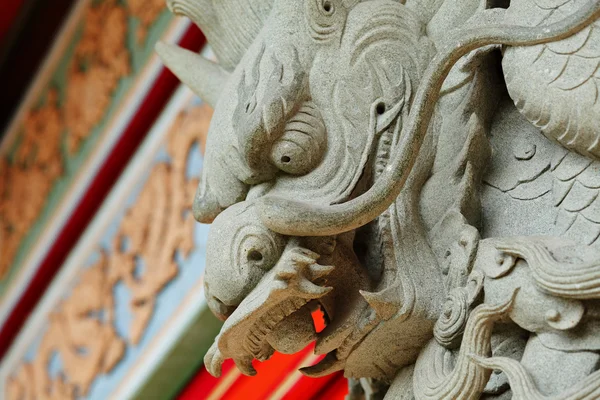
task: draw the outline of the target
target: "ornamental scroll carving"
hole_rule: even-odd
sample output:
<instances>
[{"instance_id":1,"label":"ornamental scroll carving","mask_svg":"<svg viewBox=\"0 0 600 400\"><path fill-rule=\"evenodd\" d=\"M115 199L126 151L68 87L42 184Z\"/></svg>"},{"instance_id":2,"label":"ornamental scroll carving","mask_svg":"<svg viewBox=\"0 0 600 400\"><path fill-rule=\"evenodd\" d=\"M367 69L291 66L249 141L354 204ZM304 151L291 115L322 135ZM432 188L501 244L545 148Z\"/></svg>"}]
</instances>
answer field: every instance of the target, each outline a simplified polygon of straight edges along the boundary
<instances>
[{"instance_id":1,"label":"ornamental scroll carving","mask_svg":"<svg viewBox=\"0 0 600 400\"><path fill-rule=\"evenodd\" d=\"M208 240L205 291L210 308L225 323L204 360L208 370L218 377L225 359L232 359L243 374L254 375L253 361L266 361L274 352L295 353L314 340L322 361L301 371L314 378L342 370L350 380L350 398L439 400L444 399L596 399L600 397L599 357L600 233L600 0L431 1L427 0L167 0L171 11L191 18L206 34L220 63L216 64L175 46L159 43L156 51L185 84L216 107L207 140L206 163L193 205L196 220L212 223ZM316 334L310 313L320 308L326 316L327 328Z\"/></svg>"},{"instance_id":2,"label":"ornamental scroll carving","mask_svg":"<svg viewBox=\"0 0 600 400\"><path fill-rule=\"evenodd\" d=\"M75 399L87 394L93 381L100 375L111 372L120 361L128 347L139 343L153 314L157 298L163 289L179 272L178 259L185 259L193 248L194 219L191 213L191 201L198 180L188 178L188 158L195 145L203 145L212 112L207 105L193 107L179 115L167 134L166 149L170 159L155 164L134 203L129 207L109 248L100 248L98 260L88 267L82 268L74 283L73 288L49 315L35 357L30 361L23 362L8 380L6 398L12 400L41 399ZM117 309L115 296L116 285L124 285L130 294L128 307L131 320L127 332L118 332L116 327ZM60 359L60 371L51 373L49 365L55 359Z\"/></svg>"},{"instance_id":3,"label":"ornamental scroll carving","mask_svg":"<svg viewBox=\"0 0 600 400\"><path fill-rule=\"evenodd\" d=\"M132 75L132 50L140 51L129 44L130 25L138 26L135 33L138 47L143 46L148 30L166 8L163 0L144 1L130 0L123 2L115 0L93 1L84 11L78 32L71 47L67 50L61 63L56 69L47 90L38 100L38 104L26 113L19 133L12 149L0 157L0 252L0 280L8 273L26 239L35 228L35 224L48 210L49 199L56 197L56 188L72 177L74 166L86 154L81 146L99 129L115 100L115 96L124 79Z\"/></svg>"}]
</instances>

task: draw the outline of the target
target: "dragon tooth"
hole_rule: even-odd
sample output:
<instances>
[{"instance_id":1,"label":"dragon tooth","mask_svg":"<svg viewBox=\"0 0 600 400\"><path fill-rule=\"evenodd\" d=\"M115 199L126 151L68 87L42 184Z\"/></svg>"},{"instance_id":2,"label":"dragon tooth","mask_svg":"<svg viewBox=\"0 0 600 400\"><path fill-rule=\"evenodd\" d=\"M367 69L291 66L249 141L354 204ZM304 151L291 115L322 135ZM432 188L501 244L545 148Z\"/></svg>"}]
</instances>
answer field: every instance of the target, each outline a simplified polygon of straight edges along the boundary
<instances>
[{"instance_id":1,"label":"dragon tooth","mask_svg":"<svg viewBox=\"0 0 600 400\"><path fill-rule=\"evenodd\" d=\"M261 319L262 325L266 326L269 330L272 330L278 322L268 311Z\"/></svg>"},{"instance_id":2,"label":"dragon tooth","mask_svg":"<svg viewBox=\"0 0 600 400\"><path fill-rule=\"evenodd\" d=\"M273 315L276 320L281 321L284 317L285 319L285 313L281 307L281 306L282 305L278 304L274 306L270 311Z\"/></svg>"},{"instance_id":3,"label":"dragon tooth","mask_svg":"<svg viewBox=\"0 0 600 400\"><path fill-rule=\"evenodd\" d=\"M252 357L245 357L243 358L234 358L233 360L238 369L245 375L250 376L255 376L257 372L256 371L252 365Z\"/></svg>"},{"instance_id":4,"label":"dragon tooth","mask_svg":"<svg viewBox=\"0 0 600 400\"><path fill-rule=\"evenodd\" d=\"M304 279L299 285L301 292L307 294L314 296L316 296L312 298L318 298L323 296L330 292L334 287L323 287L319 286L308 280Z\"/></svg>"},{"instance_id":5,"label":"dragon tooth","mask_svg":"<svg viewBox=\"0 0 600 400\"><path fill-rule=\"evenodd\" d=\"M251 343L256 346L260 346L260 340L256 335L254 332L249 332L251 333L247 336L247 340Z\"/></svg>"},{"instance_id":6,"label":"dragon tooth","mask_svg":"<svg viewBox=\"0 0 600 400\"><path fill-rule=\"evenodd\" d=\"M264 343L255 353L255 357L258 361L263 362L267 360L273 355L274 351L274 350L268 343Z\"/></svg>"},{"instance_id":7,"label":"dragon tooth","mask_svg":"<svg viewBox=\"0 0 600 400\"><path fill-rule=\"evenodd\" d=\"M265 326L262 324L260 324L256 326L257 329L260 333L262 337L266 336L269 332L269 329Z\"/></svg>"},{"instance_id":8,"label":"dragon tooth","mask_svg":"<svg viewBox=\"0 0 600 400\"><path fill-rule=\"evenodd\" d=\"M307 300L300 298L293 298L292 300L296 309L297 310L304 306L307 302Z\"/></svg>"},{"instance_id":9,"label":"dragon tooth","mask_svg":"<svg viewBox=\"0 0 600 400\"><path fill-rule=\"evenodd\" d=\"M213 376L217 378L221 376L222 372L222 365L224 361L224 358L219 349L217 343L218 339L216 339L207 352L204 358L204 363L209 373Z\"/></svg>"},{"instance_id":10,"label":"dragon tooth","mask_svg":"<svg viewBox=\"0 0 600 400\"><path fill-rule=\"evenodd\" d=\"M335 351L328 353L326 357L316 364L312 366L301 368L300 371L303 375L314 378L322 377L341 370L345 367L345 361L341 360L338 360L335 354Z\"/></svg>"},{"instance_id":11,"label":"dragon tooth","mask_svg":"<svg viewBox=\"0 0 600 400\"><path fill-rule=\"evenodd\" d=\"M292 299L289 299L282 303L282 308L284 311L285 316L287 316L291 314L296 311L295 305L293 303Z\"/></svg>"},{"instance_id":12,"label":"dragon tooth","mask_svg":"<svg viewBox=\"0 0 600 400\"><path fill-rule=\"evenodd\" d=\"M246 351L251 354L255 354L259 352L260 350L260 346L256 346L252 344L246 343L245 346L244 345Z\"/></svg>"},{"instance_id":13,"label":"dragon tooth","mask_svg":"<svg viewBox=\"0 0 600 400\"><path fill-rule=\"evenodd\" d=\"M310 270L311 277L313 280L327 275L331 273L335 268L334 266L317 264L315 263L309 267L309 272Z\"/></svg>"}]
</instances>

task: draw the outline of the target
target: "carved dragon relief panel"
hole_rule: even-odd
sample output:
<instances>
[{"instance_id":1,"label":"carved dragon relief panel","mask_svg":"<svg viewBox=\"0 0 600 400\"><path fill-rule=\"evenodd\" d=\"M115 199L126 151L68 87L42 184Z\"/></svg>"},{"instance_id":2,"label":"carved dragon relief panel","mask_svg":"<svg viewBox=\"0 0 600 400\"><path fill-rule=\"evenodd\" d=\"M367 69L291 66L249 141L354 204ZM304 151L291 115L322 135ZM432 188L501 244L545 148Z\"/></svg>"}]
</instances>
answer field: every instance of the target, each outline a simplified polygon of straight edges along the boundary
<instances>
[{"instance_id":1,"label":"carved dragon relief panel","mask_svg":"<svg viewBox=\"0 0 600 400\"><path fill-rule=\"evenodd\" d=\"M600 235L600 74L600 0L423 1L419 0L167 0L171 11L191 18L205 32L220 62L215 64L193 53L160 42L156 48L168 67L215 108L207 142L206 167L194 199L194 215L200 222L212 222L208 240L205 291L210 308L225 323L204 361L208 370L218 377L223 361L231 358L244 374L254 375L253 361L266 361L274 352L293 353L316 340L315 353L326 355L319 364L301 369L305 375L316 377L342 370L350 380L350 398L429 399L595 399L600 398L599 357ZM317 335L309 315L318 308L327 316L327 327Z\"/></svg>"},{"instance_id":2,"label":"carved dragon relief panel","mask_svg":"<svg viewBox=\"0 0 600 400\"><path fill-rule=\"evenodd\" d=\"M191 200L199 179L190 177L190 158L194 149L203 146L212 111L207 105L193 107L179 115L166 135L164 157L151 168L148 177L133 203L129 205L111 241L98 250L98 257L91 265L83 267L73 283L73 287L47 318L47 325L40 334L35 357L16 366L6 386L5 398L10 400L79 398L87 395L95 379L114 370L129 348L139 345L157 306L158 298L168 284L173 282L180 270L182 260L186 260L194 249L194 221L191 211ZM119 329L119 309L117 295L117 286L123 286L129 294L127 307L130 320L125 332ZM60 360L58 371L52 371L49 365Z\"/></svg>"},{"instance_id":3,"label":"carved dragon relief panel","mask_svg":"<svg viewBox=\"0 0 600 400\"><path fill-rule=\"evenodd\" d=\"M147 39L149 30L160 33L165 27L158 24L160 17L167 15L165 1L103 0L91 2L82 13L77 31L73 38L59 38L71 42L60 58L49 81L36 100L36 104L26 112L10 145L0 157L0 252L0 282L4 279L26 250L43 220L47 220L57 202L82 162L89 154L99 134L133 81L131 77L148 60L150 43Z\"/></svg>"}]
</instances>

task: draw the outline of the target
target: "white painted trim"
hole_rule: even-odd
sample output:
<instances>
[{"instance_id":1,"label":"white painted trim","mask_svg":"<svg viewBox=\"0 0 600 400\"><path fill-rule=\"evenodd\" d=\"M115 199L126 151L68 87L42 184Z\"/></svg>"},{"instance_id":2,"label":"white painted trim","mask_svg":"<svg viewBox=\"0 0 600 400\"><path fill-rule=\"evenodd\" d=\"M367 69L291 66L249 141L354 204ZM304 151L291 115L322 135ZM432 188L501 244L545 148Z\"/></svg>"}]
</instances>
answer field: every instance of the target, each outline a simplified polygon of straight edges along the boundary
<instances>
[{"instance_id":1,"label":"white painted trim","mask_svg":"<svg viewBox=\"0 0 600 400\"><path fill-rule=\"evenodd\" d=\"M41 263L54 243L56 237L63 228L93 181L98 171L127 127L150 90L162 69L162 63L155 53L137 78L135 83L125 96L124 104L120 112L116 114L107 125L94 151L79 170L70 187L57 207L51 219L47 222L23 263L19 267L17 273L0 300L0 326L2 326L22 296L37 272ZM13 137L18 130L18 123L34 99L48 79L48 72L44 72L32 86L26 100L13 121L8 136ZM178 42L192 24L188 19L176 18L164 36L165 41ZM77 5L70 17L62 33L67 34L77 25L82 8L90 0L84 0ZM59 41L54 47L50 56L44 65L44 69L52 69L58 56L54 52L62 54L64 48ZM7 137L0 150L9 142Z\"/></svg>"},{"instance_id":2,"label":"white painted trim","mask_svg":"<svg viewBox=\"0 0 600 400\"><path fill-rule=\"evenodd\" d=\"M73 281L81 271L92 252L97 249L97 245L112 222L117 213L122 209L122 205L126 203L140 176L147 172L163 142L165 137L180 111L190 102L194 95L188 88L180 85L162 114L149 133L113 189L59 272L25 324L0 366L0 397L5 393L5 385L10 375L22 360L29 348L42 331L47 321L48 316L72 286ZM188 320L191 310L203 306L197 296L204 296L199 290L194 299L191 309L186 311L182 316L183 321ZM156 349L158 357L161 349Z\"/></svg>"},{"instance_id":3,"label":"white painted trim","mask_svg":"<svg viewBox=\"0 0 600 400\"><path fill-rule=\"evenodd\" d=\"M199 285L198 290L193 290L191 295L179 307L179 313L164 326L154 339L151 347L127 374L119 385L109 398L117 400L128 400L133 398L149 379L156 369L169 353L177 344L192 323L193 324L200 313L207 308L203 285Z\"/></svg>"},{"instance_id":4,"label":"white painted trim","mask_svg":"<svg viewBox=\"0 0 600 400\"><path fill-rule=\"evenodd\" d=\"M202 283L197 290L193 290L179 306L177 314L172 318L169 321L153 339L149 349L127 374L110 396L110 399L121 400L128 400L133 398L146 383L160 364L168 355L170 351L174 348L190 326L203 311L208 308L204 294L204 287ZM205 46L200 53L205 57L214 59L213 53L209 46Z\"/></svg>"}]
</instances>

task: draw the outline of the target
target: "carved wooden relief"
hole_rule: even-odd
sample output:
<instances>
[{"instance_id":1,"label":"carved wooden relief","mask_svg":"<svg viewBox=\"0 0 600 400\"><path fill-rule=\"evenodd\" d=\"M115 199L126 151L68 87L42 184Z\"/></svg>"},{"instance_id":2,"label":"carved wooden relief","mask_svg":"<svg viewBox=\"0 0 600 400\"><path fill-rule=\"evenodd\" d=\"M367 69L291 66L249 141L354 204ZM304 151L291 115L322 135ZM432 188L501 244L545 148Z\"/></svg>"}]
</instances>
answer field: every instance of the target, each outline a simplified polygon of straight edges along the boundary
<instances>
[{"instance_id":1,"label":"carved wooden relief","mask_svg":"<svg viewBox=\"0 0 600 400\"><path fill-rule=\"evenodd\" d=\"M158 18L160 14L166 10L166 3L162 0L151 0L147 1L141 0L127 0L126 4L130 14L137 18L140 24L136 31L136 39L139 43L146 39L148 27Z\"/></svg>"},{"instance_id":2,"label":"carved wooden relief","mask_svg":"<svg viewBox=\"0 0 600 400\"><path fill-rule=\"evenodd\" d=\"M112 100L112 96L120 80L130 73L130 56L127 47L127 26L128 20L127 9L115 0L101 2L96 7L92 6L86 12L85 21L81 38L78 42L68 68L68 83L64 111L64 118L68 141L68 148L70 152L77 152L82 141L91 133L93 127L100 122ZM108 25L112 29L104 29Z\"/></svg>"},{"instance_id":3,"label":"carved wooden relief","mask_svg":"<svg viewBox=\"0 0 600 400\"><path fill-rule=\"evenodd\" d=\"M16 254L23 239L43 208L53 184L64 173L64 166L60 155L61 138L65 128L58 104L58 93L52 89L48 94L43 105L39 108L28 113L24 122L22 139L13 159L2 157L0 163L0 173L2 177L0 185L0 230L2 231L0 267L0 278L7 272Z\"/></svg>"},{"instance_id":4,"label":"carved wooden relief","mask_svg":"<svg viewBox=\"0 0 600 400\"><path fill-rule=\"evenodd\" d=\"M99 259L90 266L83 267L74 282L72 289L48 317L47 327L40 333L41 339L35 358L20 365L8 382L6 398L11 400L36 399L64 399L85 396L95 378L113 370L129 347L138 344L153 314L156 298L162 290L178 273L177 259L186 259L194 244L192 240L195 222L191 213L191 200L198 180L188 178L187 161L194 144L202 146L212 112L207 105L194 107L182 113L171 127L164 147L170 158L155 164L134 203L129 206L109 247L99 249ZM120 336L115 326L115 286L124 284L130 294L129 308L132 320L125 336ZM56 357L60 358L62 367L59 376L50 376L49 363Z\"/></svg>"},{"instance_id":5,"label":"carved wooden relief","mask_svg":"<svg viewBox=\"0 0 600 400\"><path fill-rule=\"evenodd\" d=\"M17 261L18 256L23 254L35 236L38 228L36 224L49 219L53 210L50 204L55 205L83 162L94 149L89 139L97 136L125 93L123 89L132 83L131 75L140 71L134 71L133 56L151 45L144 39L167 7L162 1L141 2L133 0L126 2L115 0L92 1L83 12L77 31L56 67L51 79L33 107L25 115L12 143L0 157L0 221L0 280L5 277L8 271ZM131 45L131 36L138 36L138 41ZM133 26L137 27L135 32L130 32Z\"/></svg>"}]
</instances>

